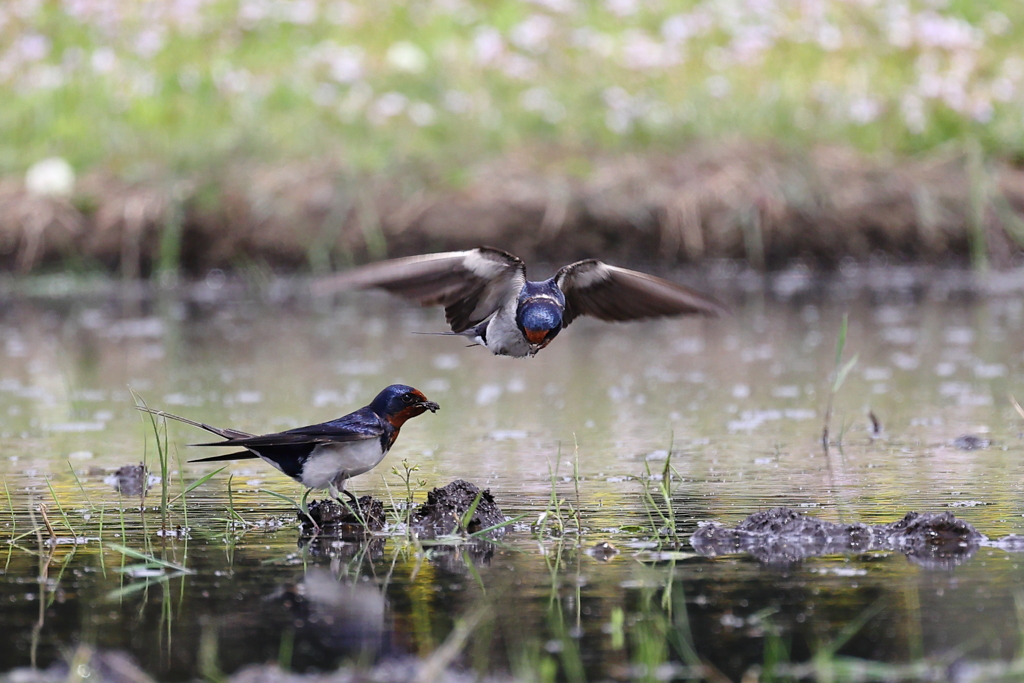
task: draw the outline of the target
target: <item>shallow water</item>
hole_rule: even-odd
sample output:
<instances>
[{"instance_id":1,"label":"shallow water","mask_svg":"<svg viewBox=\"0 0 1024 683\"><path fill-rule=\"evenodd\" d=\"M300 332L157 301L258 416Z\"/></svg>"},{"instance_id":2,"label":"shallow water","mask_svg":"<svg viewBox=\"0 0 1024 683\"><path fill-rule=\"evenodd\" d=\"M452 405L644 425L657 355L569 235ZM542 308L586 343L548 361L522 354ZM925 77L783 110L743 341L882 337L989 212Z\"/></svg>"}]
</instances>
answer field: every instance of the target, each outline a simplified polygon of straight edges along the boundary
<instances>
[{"instance_id":1,"label":"shallow water","mask_svg":"<svg viewBox=\"0 0 1024 683\"><path fill-rule=\"evenodd\" d=\"M180 680L280 660L298 669L434 652L463 617L476 625L455 665L479 670L554 671L568 680L682 675L695 654L735 680L781 647L795 663L827 648L857 618L867 619L838 653L887 662L1012 657L1019 643L1017 612L1024 557L986 546L952 570L926 570L898 554L831 556L770 568L745 557L696 558L686 540L703 520L735 523L757 510L785 504L836 521L892 522L910 510L951 511L993 539L1024 531L1021 419L1011 404L1024 363L1024 309L1018 292L968 293L923 282L872 288L789 286L781 279L772 288L731 294L734 318L609 325L581 319L533 360L497 359L459 339L411 334L444 329L441 311L416 309L375 293L349 297L336 305L228 291L215 281L156 298L113 294L8 296L0 311L0 468L9 496L0 499L0 536L17 540L0 547L1 669L53 663L80 641L128 652L159 680ZM414 496L459 477L489 488L508 515L525 514L497 546L420 547L395 533L364 543L300 543L293 509L266 489L297 498L301 487L258 460L235 463L171 507L168 526L189 528L179 537L160 535L160 483L151 488L142 514L137 498L121 499L106 479L120 466L142 462L158 471L153 431L133 408L132 389L149 405L216 425L256 432L275 431L336 417L368 402L380 388L397 380L418 387L443 408L408 423L384 465L350 483L356 493L404 501L405 485L389 470L406 459L417 467ZM831 475L819 439L842 314L850 314L846 358L860 355L835 400ZM220 465L184 464L205 434L185 425L170 424L171 494ZM644 497L649 487L664 512L657 485L670 450L675 532L655 533L665 525ZM160 557L192 572L118 569L139 563L115 549L119 544ZM558 534L553 514L536 526L552 495L552 468L567 531ZM583 551L603 540L622 551L605 562ZM966 433L992 441L985 449L961 450L953 442ZM61 543L50 545L39 502ZM868 410L882 422L882 435L872 436ZM570 511L578 503L582 543Z\"/></svg>"}]
</instances>

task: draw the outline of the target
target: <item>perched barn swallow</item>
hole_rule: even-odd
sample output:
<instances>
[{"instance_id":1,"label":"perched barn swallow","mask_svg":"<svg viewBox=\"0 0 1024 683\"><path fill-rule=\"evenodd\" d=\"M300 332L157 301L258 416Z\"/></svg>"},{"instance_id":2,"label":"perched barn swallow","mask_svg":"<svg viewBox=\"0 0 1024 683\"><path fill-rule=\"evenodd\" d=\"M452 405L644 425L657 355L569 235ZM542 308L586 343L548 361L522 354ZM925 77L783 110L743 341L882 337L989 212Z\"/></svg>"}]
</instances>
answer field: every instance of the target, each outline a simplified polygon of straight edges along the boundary
<instances>
[{"instance_id":1,"label":"perched barn swallow","mask_svg":"<svg viewBox=\"0 0 1024 683\"><path fill-rule=\"evenodd\" d=\"M425 305L443 305L453 334L469 337L495 354L519 357L536 355L579 315L587 315L611 322L690 314L717 316L728 311L722 304L696 291L653 276L588 259L564 266L550 279L536 282L527 280L525 262L510 253L488 246L468 250L407 257L381 262L323 278L313 285L314 293L324 295L348 289L381 288Z\"/></svg>"},{"instance_id":2,"label":"perched barn swallow","mask_svg":"<svg viewBox=\"0 0 1024 683\"><path fill-rule=\"evenodd\" d=\"M259 436L232 429L221 429L162 411L139 407L143 411L198 427L222 437L225 441L192 445L242 447L242 451L190 461L203 462L261 458L310 489L327 489L336 500L343 492L356 504L355 496L344 489L347 479L370 470L380 463L397 439L400 429L406 421L427 411L436 412L439 404L428 400L420 391L408 386L395 384L384 388L369 405L329 422Z\"/></svg>"}]
</instances>

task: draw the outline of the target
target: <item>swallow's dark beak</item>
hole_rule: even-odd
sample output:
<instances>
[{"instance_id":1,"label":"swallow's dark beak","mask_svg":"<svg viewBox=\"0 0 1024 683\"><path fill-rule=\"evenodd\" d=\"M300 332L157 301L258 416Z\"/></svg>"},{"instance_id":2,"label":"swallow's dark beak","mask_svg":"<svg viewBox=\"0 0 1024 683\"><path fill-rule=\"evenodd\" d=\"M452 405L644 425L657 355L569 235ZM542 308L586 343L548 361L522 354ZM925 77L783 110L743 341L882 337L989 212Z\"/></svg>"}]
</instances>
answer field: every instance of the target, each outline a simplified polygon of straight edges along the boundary
<instances>
[{"instance_id":1,"label":"swallow's dark beak","mask_svg":"<svg viewBox=\"0 0 1024 683\"><path fill-rule=\"evenodd\" d=\"M433 413L438 411L440 407L436 402L430 401L425 401L417 403L417 405L426 409Z\"/></svg>"}]
</instances>

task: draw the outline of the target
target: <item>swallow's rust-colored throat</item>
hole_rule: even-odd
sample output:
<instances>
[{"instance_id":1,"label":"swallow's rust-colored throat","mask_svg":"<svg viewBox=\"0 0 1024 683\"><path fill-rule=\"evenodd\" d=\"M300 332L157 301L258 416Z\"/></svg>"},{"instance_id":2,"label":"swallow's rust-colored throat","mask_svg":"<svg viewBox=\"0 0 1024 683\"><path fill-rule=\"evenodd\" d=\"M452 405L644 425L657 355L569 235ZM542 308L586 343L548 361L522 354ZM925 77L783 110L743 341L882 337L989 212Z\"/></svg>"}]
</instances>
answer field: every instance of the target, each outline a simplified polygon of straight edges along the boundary
<instances>
[{"instance_id":1,"label":"swallow's rust-colored throat","mask_svg":"<svg viewBox=\"0 0 1024 683\"><path fill-rule=\"evenodd\" d=\"M429 410L431 412L436 412L439 408L438 404L431 401L425 401L408 406L395 414L387 416L387 421L396 429L401 427L404 423L410 419L418 416Z\"/></svg>"}]
</instances>

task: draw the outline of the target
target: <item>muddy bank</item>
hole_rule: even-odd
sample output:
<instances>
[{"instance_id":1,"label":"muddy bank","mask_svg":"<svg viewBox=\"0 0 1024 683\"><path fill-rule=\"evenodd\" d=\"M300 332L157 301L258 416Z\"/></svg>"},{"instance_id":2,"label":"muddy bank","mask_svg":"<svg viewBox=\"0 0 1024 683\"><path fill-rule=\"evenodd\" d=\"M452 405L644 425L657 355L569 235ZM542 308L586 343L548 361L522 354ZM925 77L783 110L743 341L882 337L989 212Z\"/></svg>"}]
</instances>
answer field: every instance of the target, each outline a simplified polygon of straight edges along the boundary
<instances>
[{"instance_id":1,"label":"muddy bank","mask_svg":"<svg viewBox=\"0 0 1024 683\"><path fill-rule=\"evenodd\" d=\"M723 258L747 260L754 268L773 268L799 258L828 268L846 257L862 260L882 254L901 260L928 263L966 262L972 253L999 266L1015 262L1024 236L1024 170L1002 162L985 163L958 152L892 161L870 158L843 148L821 148L799 153L766 144L698 145L671 155L602 157L558 161L514 158L469 169L467 182L459 189L432 179L440 173L405 169L385 178L354 174L339 163L241 164L187 179L161 178L132 182L96 171L80 179L70 198L47 198L29 195L20 177L0 180L0 268L22 272L65 266L98 267L132 277L177 264L193 273L248 264L317 271L382 257L490 243L528 257L556 261L588 256L671 265Z\"/></svg>"}]
</instances>

